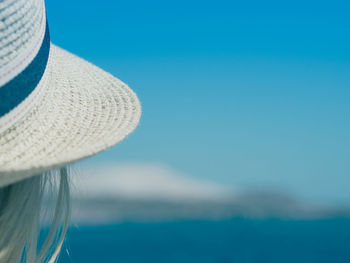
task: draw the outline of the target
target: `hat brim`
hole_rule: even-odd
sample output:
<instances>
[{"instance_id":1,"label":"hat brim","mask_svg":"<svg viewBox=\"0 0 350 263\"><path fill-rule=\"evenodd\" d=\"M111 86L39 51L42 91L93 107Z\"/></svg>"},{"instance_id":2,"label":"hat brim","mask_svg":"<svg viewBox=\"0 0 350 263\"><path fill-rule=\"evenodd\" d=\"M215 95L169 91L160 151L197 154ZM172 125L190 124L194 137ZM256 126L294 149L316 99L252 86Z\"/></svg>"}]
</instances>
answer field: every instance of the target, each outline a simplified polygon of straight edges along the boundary
<instances>
[{"instance_id":1,"label":"hat brim","mask_svg":"<svg viewBox=\"0 0 350 263\"><path fill-rule=\"evenodd\" d=\"M47 68L47 82L41 96L40 103L36 103L29 112L7 130L0 134L0 186L6 185L46 171L54 168L58 168L98 153L118 143L132 132L136 127L139 121L141 113L141 107L138 99L134 92L125 84L110 74L82 59L52 44L51 45L49 62Z\"/></svg>"}]
</instances>

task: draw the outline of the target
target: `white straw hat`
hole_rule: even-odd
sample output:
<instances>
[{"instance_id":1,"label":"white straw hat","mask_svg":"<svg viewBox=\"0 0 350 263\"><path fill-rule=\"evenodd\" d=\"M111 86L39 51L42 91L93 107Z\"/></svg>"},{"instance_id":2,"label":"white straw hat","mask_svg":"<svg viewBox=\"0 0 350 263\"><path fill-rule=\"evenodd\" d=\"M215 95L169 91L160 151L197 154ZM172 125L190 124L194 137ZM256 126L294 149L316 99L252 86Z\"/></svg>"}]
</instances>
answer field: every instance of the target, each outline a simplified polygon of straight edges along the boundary
<instances>
[{"instance_id":1,"label":"white straw hat","mask_svg":"<svg viewBox=\"0 0 350 263\"><path fill-rule=\"evenodd\" d=\"M119 142L134 130L139 120L141 112L140 104L134 92L125 84L116 78L84 60L54 45L50 41L49 31L46 19L44 0L2 0L0 4L0 187L52 169L60 167L95 154L108 148Z\"/></svg>"}]
</instances>

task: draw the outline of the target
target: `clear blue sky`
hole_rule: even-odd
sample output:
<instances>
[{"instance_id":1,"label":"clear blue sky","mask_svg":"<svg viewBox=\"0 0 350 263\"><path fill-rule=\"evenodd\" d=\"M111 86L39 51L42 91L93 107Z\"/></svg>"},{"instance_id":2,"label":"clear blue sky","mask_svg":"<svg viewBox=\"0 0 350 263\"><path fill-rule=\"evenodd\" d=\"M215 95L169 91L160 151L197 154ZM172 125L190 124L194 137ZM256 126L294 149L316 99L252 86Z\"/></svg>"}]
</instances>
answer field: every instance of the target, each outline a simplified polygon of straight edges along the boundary
<instances>
[{"instance_id":1,"label":"clear blue sky","mask_svg":"<svg viewBox=\"0 0 350 263\"><path fill-rule=\"evenodd\" d=\"M112 73L130 85L138 94L143 105L142 121L135 133L119 145L90 160L95 161L121 160L164 163L177 170L193 176L240 187L261 187L285 189L308 201L350 203L350 33L350 2L346 1L184 1L128 1L106 0L95 1L79 0L46 0L52 42L83 57Z\"/></svg>"}]
</instances>

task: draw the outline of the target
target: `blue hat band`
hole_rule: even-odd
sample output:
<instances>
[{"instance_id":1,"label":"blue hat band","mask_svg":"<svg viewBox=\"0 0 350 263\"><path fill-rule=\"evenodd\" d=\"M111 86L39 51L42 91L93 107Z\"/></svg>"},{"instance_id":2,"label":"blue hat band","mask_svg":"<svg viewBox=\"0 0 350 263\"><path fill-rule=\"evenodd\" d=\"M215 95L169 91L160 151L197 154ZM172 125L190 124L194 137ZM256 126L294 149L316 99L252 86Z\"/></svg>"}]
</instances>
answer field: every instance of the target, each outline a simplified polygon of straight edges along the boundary
<instances>
[{"instance_id":1,"label":"blue hat band","mask_svg":"<svg viewBox=\"0 0 350 263\"><path fill-rule=\"evenodd\" d=\"M15 108L30 95L37 86L41 79L45 71L46 66L48 61L50 48L50 38L48 25L46 24L45 34L43 41L37 54L28 66L24 70L11 80L2 86L0 88L0 118L8 113Z\"/></svg>"}]
</instances>

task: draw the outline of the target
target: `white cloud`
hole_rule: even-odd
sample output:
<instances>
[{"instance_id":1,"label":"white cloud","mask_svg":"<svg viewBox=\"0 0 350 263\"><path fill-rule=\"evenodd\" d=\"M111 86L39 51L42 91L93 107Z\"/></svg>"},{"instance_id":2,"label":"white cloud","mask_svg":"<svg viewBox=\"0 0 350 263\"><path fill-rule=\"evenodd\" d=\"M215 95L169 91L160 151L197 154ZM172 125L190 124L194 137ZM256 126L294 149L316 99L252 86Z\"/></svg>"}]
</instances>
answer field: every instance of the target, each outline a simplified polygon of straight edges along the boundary
<instances>
[{"instance_id":1,"label":"white cloud","mask_svg":"<svg viewBox=\"0 0 350 263\"><path fill-rule=\"evenodd\" d=\"M83 198L92 197L92 198L101 197L107 198L120 197L129 199L186 200L215 200L225 198L229 195L232 195L232 189L216 183L186 176L175 171L164 165L148 163L115 163L117 164L91 165L81 167L81 170L75 178L75 188L73 195Z\"/></svg>"}]
</instances>

